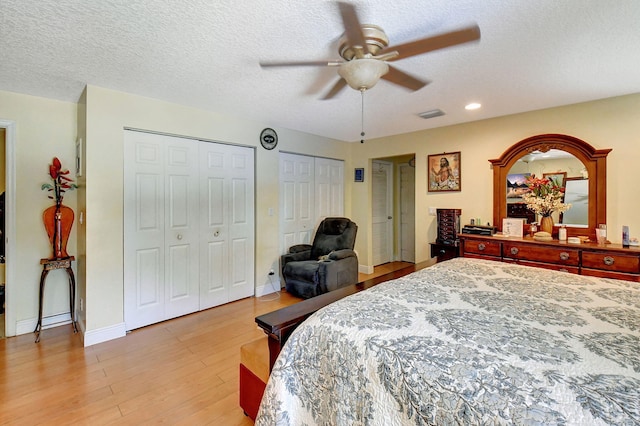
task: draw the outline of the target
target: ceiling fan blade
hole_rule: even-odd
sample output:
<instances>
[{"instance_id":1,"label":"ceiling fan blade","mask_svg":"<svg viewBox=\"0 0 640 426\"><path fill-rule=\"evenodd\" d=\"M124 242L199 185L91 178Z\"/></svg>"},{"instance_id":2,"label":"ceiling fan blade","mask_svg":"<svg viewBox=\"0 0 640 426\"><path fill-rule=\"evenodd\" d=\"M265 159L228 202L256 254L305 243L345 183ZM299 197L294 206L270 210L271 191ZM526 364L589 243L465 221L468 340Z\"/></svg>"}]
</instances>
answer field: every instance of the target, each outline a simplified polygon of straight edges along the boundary
<instances>
[{"instance_id":1,"label":"ceiling fan blade","mask_svg":"<svg viewBox=\"0 0 640 426\"><path fill-rule=\"evenodd\" d=\"M466 43L480 39L480 31L479 26L475 25L466 28L437 35L394 46L387 47L379 52L380 55L388 52L397 51L399 55L389 60L397 60L460 44Z\"/></svg>"},{"instance_id":2,"label":"ceiling fan blade","mask_svg":"<svg viewBox=\"0 0 640 426\"><path fill-rule=\"evenodd\" d=\"M356 53L356 57L363 58L369 51L362 31L362 27L359 21L355 7L352 4L344 2L338 2L341 15L345 29L345 33L349 42Z\"/></svg>"},{"instance_id":3,"label":"ceiling fan blade","mask_svg":"<svg viewBox=\"0 0 640 426\"><path fill-rule=\"evenodd\" d=\"M429 81L423 81L416 78L394 67L389 66L389 72L381 77L386 80L414 91L418 90L430 83Z\"/></svg>"},{"instance_id":4,"label":"ceiling fan blade","mask_svg":"<svg viewBox=\"0 0 640 426\"><path fill-rule=\"evenodd\" d=\"M334 85L330 90L322 99L323 100L327 100L332 98L337 94L347 85L346 81L342 78L340 78Z\"/></svg>"},{"instance_id":5,"label":"ceiling fan blade","mask_svg":"<svg viewBox=\"0 0 640 426\"><path fill-rule=\"evenodd\" d=\"M342 61L330 61L324 60L326 61L262 61L259 63L261 67L265 68L270 67L278 67L301 66L338 66L344 62Z\"/></svg>"}]
</instances>

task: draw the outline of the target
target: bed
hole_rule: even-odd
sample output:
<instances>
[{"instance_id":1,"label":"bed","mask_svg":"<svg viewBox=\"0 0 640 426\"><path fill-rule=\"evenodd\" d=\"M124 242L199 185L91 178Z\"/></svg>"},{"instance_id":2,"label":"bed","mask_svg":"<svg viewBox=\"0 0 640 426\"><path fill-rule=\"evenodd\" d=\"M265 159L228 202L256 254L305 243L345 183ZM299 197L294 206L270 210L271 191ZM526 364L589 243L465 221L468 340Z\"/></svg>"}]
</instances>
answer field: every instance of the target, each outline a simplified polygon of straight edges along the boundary
<instances>
[{"instance_id":1,"label":"bed","mask_svg":"<svg viewBox=\"0 0 640 426\"><path fill-rule=\"evenodd\" d=\"M640 283L596 278L505 263L466 258L455 258L355 294L324 307L309 318L292 333L276 361L263 397L256 425L476 425L480 424L575 425L640 425Z\"/></svg>"}]
</instances>

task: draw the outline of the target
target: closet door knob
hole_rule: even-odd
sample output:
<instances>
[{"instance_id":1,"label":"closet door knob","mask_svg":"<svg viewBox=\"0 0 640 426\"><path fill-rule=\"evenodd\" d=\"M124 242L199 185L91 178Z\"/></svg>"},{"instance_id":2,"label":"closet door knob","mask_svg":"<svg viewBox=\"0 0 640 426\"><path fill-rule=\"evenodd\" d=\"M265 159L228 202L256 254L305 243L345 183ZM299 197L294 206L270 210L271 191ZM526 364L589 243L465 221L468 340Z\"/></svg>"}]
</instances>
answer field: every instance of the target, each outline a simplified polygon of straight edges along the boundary
<instances>
[{"instance_id":1,"label":"closet door knob","mask_svg":"<svg viewBox=\"0 0 640 426\"><path fill-rule=\"evenodd\" d=\"M215 236L213 237L218 237L220 235L220 231L219 230L215 230L217 231L214 231L213 235Z\"/></svg>"},{"instance_id":2,"label":"closet door knob","mask_svg":"<svg viewBox=\"0 0 640 426\"><path fill-rule=\"evenodd\" d=\"M182 240L183 236L180 234L178 234L177 237L178 240Z\"/></svg>"}]
</instances>

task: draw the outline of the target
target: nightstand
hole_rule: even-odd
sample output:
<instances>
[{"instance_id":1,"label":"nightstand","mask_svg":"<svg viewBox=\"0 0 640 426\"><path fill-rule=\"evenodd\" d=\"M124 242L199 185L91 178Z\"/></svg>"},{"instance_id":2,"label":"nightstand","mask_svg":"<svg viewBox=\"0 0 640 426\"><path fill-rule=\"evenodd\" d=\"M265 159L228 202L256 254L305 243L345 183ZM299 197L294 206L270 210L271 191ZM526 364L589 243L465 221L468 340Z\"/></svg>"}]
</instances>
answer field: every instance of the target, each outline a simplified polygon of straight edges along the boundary
<instances>
[{"instance_id":1,"label":"nightstand","mask_svg":"<svg viewBox=\"0 0 640 426\"><path fill-rule=\"evenodd\" d=\"M431 257L437 257L437 262L439 262L453 258L459 257L460 253L458 245L448 244L444 244L435 242L437 243L431 243Z\"/></svg>"}]
</instances>

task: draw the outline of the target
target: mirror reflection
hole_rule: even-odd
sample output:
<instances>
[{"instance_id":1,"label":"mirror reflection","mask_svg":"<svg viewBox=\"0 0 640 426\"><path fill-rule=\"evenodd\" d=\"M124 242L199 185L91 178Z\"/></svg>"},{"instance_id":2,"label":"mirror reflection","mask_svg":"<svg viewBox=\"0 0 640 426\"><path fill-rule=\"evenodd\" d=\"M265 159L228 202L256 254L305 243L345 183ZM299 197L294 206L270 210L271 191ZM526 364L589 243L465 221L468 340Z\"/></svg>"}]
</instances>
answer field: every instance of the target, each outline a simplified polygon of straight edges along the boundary
<instances>
[{"instance_id":1,"label":"mirror reflection","mask_svg":"<svg viewBox=\"0 0 640 426\"><path fill-rule=\"evenodd\" d=\"M523 156L517 160L508 172L506 186L507 217L522 218L526 219L526 223L540 222L540 218L526 207L521 196L528 191L525 181L528 176L543 177L550 179L557 185L565 189L564 202L573 204L571 208L565 212L553 214L554 223L566 225L572 227L588 227L589 197L588 173L584 164L577 158L568 152L551 148L548 152L534 151Z\"/></svg>"}]
</instances>

